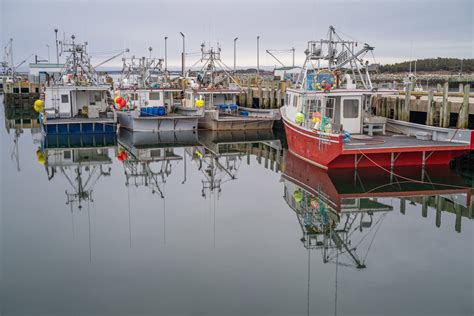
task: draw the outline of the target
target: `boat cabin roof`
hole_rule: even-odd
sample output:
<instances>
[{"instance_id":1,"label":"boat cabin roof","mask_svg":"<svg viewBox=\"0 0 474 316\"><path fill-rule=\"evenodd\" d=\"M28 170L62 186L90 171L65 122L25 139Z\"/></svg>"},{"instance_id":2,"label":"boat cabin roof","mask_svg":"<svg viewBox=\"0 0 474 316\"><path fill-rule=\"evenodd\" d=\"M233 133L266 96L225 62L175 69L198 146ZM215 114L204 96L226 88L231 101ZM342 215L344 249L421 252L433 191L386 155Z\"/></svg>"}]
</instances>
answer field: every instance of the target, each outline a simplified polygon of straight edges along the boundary
<instances>
[{"instance_id":1,"label":"boat cabin roof","mask_svg":"<svg viewBox=\"0 0 474 316\"><path fill-rule=\"evenodd\" d=\"M162 92L160 91L167 92L181 92L182 90L183 89L175 88L140 88L136 89L132 88L120 88L117 90L123 91L138 92L142 92L146 91L151 92Z\"/></svg>"},{"instance_id":2,"label":"boat cabin roof","mask_svg":"<svg viewBox=\"0 0 474 316\"><path fill-rule=\"evenodd\" d=\"M386 89L373 90L367 89L334 89L329 92L325 92L321 90L305 90L289 88L286 91L291 93L303 95L326 96L330 95L335 96L343 96L348 95L353 96L357 95L376 94L384 94L388 93L392 94L396 93L396 90Z\"/></svg>"},{"instance_id":3,"label":"boat cabin roof","mask_svg":"<svg viewBox=\"0 0 474 316\"><path fill-rule=\"evenodd\" d=\"M89 86L69 85L56 85L47 87L46 86L46 90L60 90L64 91L65 90L69 91L73 90L78 91L106 91L110 90L110 86L108 85Z\"/></svg>"}]
</instances>

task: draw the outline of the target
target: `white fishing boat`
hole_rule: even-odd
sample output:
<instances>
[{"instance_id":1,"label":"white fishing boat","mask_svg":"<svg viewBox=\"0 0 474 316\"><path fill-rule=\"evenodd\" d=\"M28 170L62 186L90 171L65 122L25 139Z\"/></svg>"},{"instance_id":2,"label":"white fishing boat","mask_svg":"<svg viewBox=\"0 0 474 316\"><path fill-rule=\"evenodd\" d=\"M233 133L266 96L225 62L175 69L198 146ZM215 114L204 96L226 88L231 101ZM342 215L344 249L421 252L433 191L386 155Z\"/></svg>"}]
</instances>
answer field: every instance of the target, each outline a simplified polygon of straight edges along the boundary
<instances>
[{"instance_id":1,"label":"white fishing boat","mask_svg":"<svg viewBox=\"0 0 474 316\"><path fill-rule=\"evenodd\" d=\"M279 110L275 109L258 109L242 107L237 105L237 96L243 92L243 89L230 73L231 70L221 61L221 49L218 45L217 49L212 48L206 49L205 44L201 44L201 59L195 65L201 64L200 70L194 71L195 76L189 78L189 84L185 92L184 104L199 104L205 107L204 115L199 121L199 127L212 130L238 130L261 129L269 129L273 127L274 121L281 118ZM190 69L190 73L194 65Z\"/></svg>"},{"instance_id":2,"label":"white fishing boat","mask_svg":"<svg viewBox=\"0 0 474 316\"><path fill-rule=\"evenodd\" d=\"M116 119L113 113L110 91L111 86L102 81L95 69L91 64L91 59L87 51L87 43L81 44L75 43L75 38L73 34L70 42L61 41L61 54L67 53L66 62L58 79L53 77L52 84L48 82L42 94L43 106L41 101L35 102L35 109L41 112L40 119L45 134L66 134L89 133L115 133Z\"/></svg>"},{"instance_id":3,"label":"white fishing boat","mask_svg":"<svg viewBox=\"0 0 474 316\"><path fill-rule=\"evenodd\" d=\"M122 78L118 89L116 93L125 103L124 109L117 112L120 127L139 132L153 132L174 131L197 130L198 126L198 119L203 116L203 109L196 107L194 103L183 104L181 101L182 97L182 89L179 83L170 81L166 74L162 70L162 59L152 58L133 58L123 60Z\"/></svg>"}]
</instances>

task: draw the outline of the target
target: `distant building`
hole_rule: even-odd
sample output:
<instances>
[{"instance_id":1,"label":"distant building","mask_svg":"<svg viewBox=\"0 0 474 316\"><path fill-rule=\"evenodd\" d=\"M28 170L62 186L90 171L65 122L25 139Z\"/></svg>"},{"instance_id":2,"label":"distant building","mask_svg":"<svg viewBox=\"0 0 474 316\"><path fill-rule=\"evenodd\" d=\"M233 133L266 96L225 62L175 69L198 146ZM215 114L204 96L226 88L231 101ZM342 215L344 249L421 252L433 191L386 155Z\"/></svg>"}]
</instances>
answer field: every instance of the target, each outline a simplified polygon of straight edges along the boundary
<instances>
[{"instance_id":1,"label":"distant building","mask_svg":"<svg viewBox=\"0 0 474 316\"><path fill-rule=\"evenodd\" d=\"M293 82L296 82L301 71L301 67L281 67L279 68L275 68L274 71L274 75L275 79L284 80L289 80Z\"/></svg>"},{"instance_id":2,"label":"distant building","mask_svg":"<svg viewBox=\"0 0 474 316\"><path fill-rule=\"evenodd\" d=\"M29 75L28 77L30 82L43 83L49 78L55 77L59 76L64 67L64 64L48 63L29 63Z\"/></svg>"},{"instance_id":3,"label":"distant building","mask_svg":"<svg viewBox=\"0 0 474 316\"><path fill-rule=\"evenodd\" d=\"M379 68L380 68L380 64L372 64L368 65L368 71L371 72L378 72Z\"/></svg>"}]
</instances>

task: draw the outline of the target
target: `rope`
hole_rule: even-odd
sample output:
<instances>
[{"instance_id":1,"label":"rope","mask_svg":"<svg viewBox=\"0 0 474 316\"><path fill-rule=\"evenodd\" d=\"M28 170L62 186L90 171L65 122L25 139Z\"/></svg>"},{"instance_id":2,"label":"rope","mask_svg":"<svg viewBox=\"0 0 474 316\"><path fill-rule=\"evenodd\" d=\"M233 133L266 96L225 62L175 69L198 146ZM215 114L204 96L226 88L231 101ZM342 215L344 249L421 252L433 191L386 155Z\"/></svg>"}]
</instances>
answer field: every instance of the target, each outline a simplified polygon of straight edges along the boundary
<instances>
[{"instance_id":1,"label":"rope","mask_svg":"<svg viewBox=\"0 0 474 316\"><path fill-rule=\"evenodd\" d=\"M467 187L460 186L447 184L431 182L421 181L423 180L418 180L403 176L398 174L383 167L377 163L365 154L359 149L360 154L361 154L365 157L376 166L388 173L394 175L394 176L411 182L425 184L431 184L443 186L456 188L463 189L467 189Z\"/></svg>"}]
</instances>

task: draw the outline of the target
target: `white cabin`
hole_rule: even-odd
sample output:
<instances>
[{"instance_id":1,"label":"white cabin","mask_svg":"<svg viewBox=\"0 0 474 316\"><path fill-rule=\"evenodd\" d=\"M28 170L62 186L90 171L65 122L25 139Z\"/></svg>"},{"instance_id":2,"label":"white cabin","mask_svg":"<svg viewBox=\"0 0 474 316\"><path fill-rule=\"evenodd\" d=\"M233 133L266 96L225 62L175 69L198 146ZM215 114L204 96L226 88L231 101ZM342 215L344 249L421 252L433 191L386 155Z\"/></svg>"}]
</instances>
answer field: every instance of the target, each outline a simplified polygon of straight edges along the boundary
<instances>
[{"instance_id":1,"label":"white cabin","mask_svg":"<svg viewBox=\"0 0 474 316\"><path fill-rule=\"evenodd\" d=\"M89 113L89 117L98 117L98 113L107 111L107 93L109 89L109 86L65 86L54 86L45 88L45 113L48 118L71 118L82 114Z\"/></svg>"},{"instance_id":2,"label":"white cabin","mask_svg":"<svg viewBox=\"0 0 474 316\"><path fill-rule=\"evenodd\" d=\"M158 88L159 89L147 89L125 90L120 90L121 93L126 95L129 99L130 104L135 108L148 107L175 106L181 104L181 99L180 95L182 90L180 89L176 89L166 88L162 89Z\"/></svg>"},{"instance_id":3,"label":"white cabin","mask_svg":"<svg viewBox=\"0 0 474 316\"><path fill-rule=\"evenodd\" d=\"M297 113L304 113L305 119L302 125L307 128L311 128L313 124L312 121L313 113L319 112L322 118L325 116L329 118L334 132L338 132L342 129L352 134L361 134L363 131L363 117L364 109L366 109L370 98L371 90L355 90L337 89L333 90L329 93L325 93L321 91L312 91L304 90L288 89L285 97L286 115L290 120L295 121Z\"/></svg>"},{"instance_id":4,"label":"white cabin","mask_svg":"<svg viewBox=\"0 0 474 316\"><path fill-rule=\"evenodd\" d=\"M236 104L237 100L237 95L240 94L240 91L236 90L218 89L214 90L200 90L186 89L185 94L185 99L182 106L189 107L194 107L196 100L203 99L205 108L211 109L218 105L225 104Z\"/></svg>"}]
</instances>

